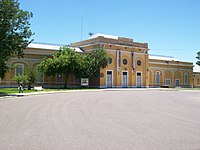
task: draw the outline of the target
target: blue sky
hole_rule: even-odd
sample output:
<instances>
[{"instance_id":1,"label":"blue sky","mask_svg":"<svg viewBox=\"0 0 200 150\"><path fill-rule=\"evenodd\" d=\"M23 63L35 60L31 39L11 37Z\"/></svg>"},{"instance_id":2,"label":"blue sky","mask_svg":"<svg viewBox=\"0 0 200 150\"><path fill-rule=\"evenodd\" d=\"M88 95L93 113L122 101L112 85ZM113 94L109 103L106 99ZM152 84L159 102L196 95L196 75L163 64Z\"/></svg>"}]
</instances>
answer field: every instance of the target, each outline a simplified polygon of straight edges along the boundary
<instances>
[{"instance_id":1,"label":"blue sky","mask_svg":"<svg viewBox=\"0 0 200 150\"><path fill-rule=\"evenodd\" d=\"M35 34L33 37L35 42L40 42L60 44L68 44L79 41L82 39L88 39L88 32L96 33L100 33L132 38L138 42L144 42L149 44L150 54L154 54L172 56L185 61L196 62L196 54L200 49L200 8L199 10L200 0L122 0L70 0L37 0L31 1L23 0L19 0L22 9L30 11L34 14L31 20L31 29ZM83 17L82 32L82 37L81 34L81 21Z\"/></svg>"}]
</instances>

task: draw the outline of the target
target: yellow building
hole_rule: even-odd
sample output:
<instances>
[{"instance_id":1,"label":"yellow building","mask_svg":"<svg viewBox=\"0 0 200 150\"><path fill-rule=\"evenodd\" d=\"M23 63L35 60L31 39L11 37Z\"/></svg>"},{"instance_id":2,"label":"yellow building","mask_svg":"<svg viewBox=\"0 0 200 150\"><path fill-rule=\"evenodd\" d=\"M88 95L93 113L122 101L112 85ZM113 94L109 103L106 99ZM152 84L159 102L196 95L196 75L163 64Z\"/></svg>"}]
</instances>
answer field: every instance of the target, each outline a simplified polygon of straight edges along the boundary
<instances>
[{"instance_id":1,"label":"yellow building","mask_svg":"<svg viewBox=\"0 0 200 150\"><path fill-rule=\"evenodd\" d=\"M86 52L99 48L105 48L108 54L111 59L111 63L109 64L107 68L100 70L101 75L99 81L99 87L103 88L110 87L170 87L174 87L178 86L185 87L193 87L193 64L189 62L185 62L179 61L173 58L161 56L152 56L148 54L148 43L142 43L134 42L133 39L114 36L105 35L101 34L93 35L90 39L79 42L73 43L72 42L71 46L78 47Z\"/></svg>"},{"instance_id":2,"label":"yellow building","mask_svg":"<svg viewBox=\"0 0 200 150\"><path fill-rule=\"evenodd\" d=\"M174 87L178 86L185 87L193 87L194 84L193 79L193 64L189 62L185 62L179 61L173 58L169 57L150 55L148 54L149 49L147 43L141 43L133 41L133 39L120 37L101 34L96 34L86 40L70 44L70 48L71 47L75 48L77 52L85 53L100 48L105 48L110 58L109 65L105 68L100 70L100 76L93 79L88 82L91 87L107 88L114 87ZM25 57L20 59L16 58L11 58L7 63L10 68L4 79L0 79L0 86L3 87L8 86L6 87L16 86L15 82L11 81L13 77L19 74L24 74L25 68L32 68L37 66L42 59L46 57L50 57L54 52L59 50L60 45L56 45L38 44L34 43L29 45L25 52ZM65 83L63 81L64 75L58 74L54 77L47 77L43 75L37 80L37 85L41 85L45 87L58 87L63 85ZM71 74L69 82L69 86L80 86L80 80ZM195 80L195 83L199 82Z\"/></svg>"},{"instance_id":3,"label":"yellow building","mask_svg":"<svg viewBox=\"0 0 200 150\"><path fill-rule=\"evenodd\" d=\"M200 88L200 66L196 65L195 64L193 71L193 77L194 87L199 88Z\"/></svg>"}]
</instances>

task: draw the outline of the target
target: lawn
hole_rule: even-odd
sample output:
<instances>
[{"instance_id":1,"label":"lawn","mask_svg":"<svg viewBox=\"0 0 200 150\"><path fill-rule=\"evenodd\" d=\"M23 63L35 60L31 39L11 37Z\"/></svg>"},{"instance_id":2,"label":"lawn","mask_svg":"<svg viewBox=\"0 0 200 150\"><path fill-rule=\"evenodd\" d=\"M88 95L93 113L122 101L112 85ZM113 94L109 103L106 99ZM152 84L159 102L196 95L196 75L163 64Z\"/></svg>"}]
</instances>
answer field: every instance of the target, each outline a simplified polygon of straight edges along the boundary
<instances>
[{"instance_id":1,"label":"lawn","mask_svg":"<svg viewBox=\"0 0 200 150\"><path fill-rule=\"evenodd\" d=\"M0 88L0 93L1 95L6 94L12 94L19 93L18 88ZM25 93L34 92L34 90L29 90L25 89L24 92Z\"/></svg>"},{"instance_id":2,"label":"lawn","mask_svg":"<svg viewBox=\"0 0 200 150\"><path fill-rule=\"evenodd\" d=\"M182 90L200 90L200 88L182 88Z\"/></svg>"},{"instance_id":3,"label":"lawn","mask_svg":"<svg viewBox=\"0 0 200 150\"><path fill-rule=\"evenodd\" d=\"M19 93L18 88L0 88L0 95L14 94ZM96 89L94 88L72 88L62 89L54 88L50 88L48 89L44 89L44 92L56 91L60 90L58 91L74 90L83 90ZM26 93L35 92L34 89L30 90L26 90L28 89L26 87L23 92Z\"/></svg>"}]
</instances>

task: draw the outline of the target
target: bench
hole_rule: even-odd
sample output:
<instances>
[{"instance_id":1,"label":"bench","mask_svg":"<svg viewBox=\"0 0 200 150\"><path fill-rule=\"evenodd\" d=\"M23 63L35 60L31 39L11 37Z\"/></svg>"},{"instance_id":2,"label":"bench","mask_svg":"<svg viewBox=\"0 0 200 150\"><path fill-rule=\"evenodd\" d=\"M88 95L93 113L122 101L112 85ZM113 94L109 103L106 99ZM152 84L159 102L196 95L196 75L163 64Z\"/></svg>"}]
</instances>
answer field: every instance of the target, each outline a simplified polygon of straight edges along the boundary
<instances>
[{"instance_id":1,"label":"bench","mask_svg":"<svg viewBox=\"0 0 200 150\"><path fill-rule=\"evenodd\" d=\"M41 86L34 87L34 90L37 91L41 91L45 90L41 87L43 86Z\"/></svg>"}]
</instances>

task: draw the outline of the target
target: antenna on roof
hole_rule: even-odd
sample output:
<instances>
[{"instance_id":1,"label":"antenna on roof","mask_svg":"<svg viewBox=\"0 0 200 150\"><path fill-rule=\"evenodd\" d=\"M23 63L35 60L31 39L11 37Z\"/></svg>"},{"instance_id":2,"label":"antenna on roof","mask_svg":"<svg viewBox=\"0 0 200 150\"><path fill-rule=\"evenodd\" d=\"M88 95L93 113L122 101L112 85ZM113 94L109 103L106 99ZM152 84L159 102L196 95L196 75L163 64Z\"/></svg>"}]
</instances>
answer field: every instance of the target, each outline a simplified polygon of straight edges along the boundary
<instances>
[{"instance_id":1,"label":"antenna on roof","mask_svg":"<svg viewBox=\"0 0 200 150\"><path fill-rule=\"evenodd\" d=\"M91 32L89 34L90 38L91 37L95 34Z\"/></svg>"}]
</instances>

